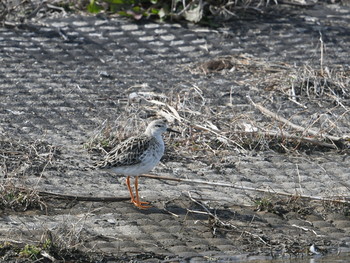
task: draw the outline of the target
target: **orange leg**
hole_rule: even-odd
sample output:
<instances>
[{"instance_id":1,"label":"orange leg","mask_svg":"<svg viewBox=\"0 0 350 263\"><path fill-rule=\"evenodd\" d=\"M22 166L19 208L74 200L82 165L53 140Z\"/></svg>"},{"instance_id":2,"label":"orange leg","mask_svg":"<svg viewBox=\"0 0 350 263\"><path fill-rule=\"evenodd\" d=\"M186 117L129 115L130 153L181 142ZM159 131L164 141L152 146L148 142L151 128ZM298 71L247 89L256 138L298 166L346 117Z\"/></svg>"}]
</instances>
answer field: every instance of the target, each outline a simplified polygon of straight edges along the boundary
<instances>
[{"instance_id":1,"label":"orange leg","mask_svg":"<svg viewBox=\"0 0 350 263\"><path fill-rule=\"evenodd\" d=\"M131 200L134 204L136 202L131 188L130 183L130 176L127 176L126 181L127 186L130 194Z\"/></svg>"},{"instance_id":2,"label":"orange leg","mask_svg":"<svg viewBox=\"0 0 350 263\"><path fill-rule=\"evenodd\" d=\"M136 204L134 204L138 207L144 209L152 207L150 206L144 206L141 204L146 204L146 205L150 203L148 202L144 202L140 201L138 189L138 176L136 176L134 186L135 184L136 200Z\"/></svg>"},{"instance_id":3,"label":"orange leg","mask_svg":"<svg viewBox=\"0 0 350 263\"><path fill-rule=\"evenodd\" d=\"M132 190L132 189L130 185L130 176L128 176L126 180L126 183L130 194L131 200L131 202L134 203L135 206L141 209L146 209L152 207L150 206L146 206L142 204L149 204L149 202L144 202L140 201L138 189L138 176L136 176L134 186L135 184L135 191L136 193L135 198Z\"/></svg>"}]
</instances>

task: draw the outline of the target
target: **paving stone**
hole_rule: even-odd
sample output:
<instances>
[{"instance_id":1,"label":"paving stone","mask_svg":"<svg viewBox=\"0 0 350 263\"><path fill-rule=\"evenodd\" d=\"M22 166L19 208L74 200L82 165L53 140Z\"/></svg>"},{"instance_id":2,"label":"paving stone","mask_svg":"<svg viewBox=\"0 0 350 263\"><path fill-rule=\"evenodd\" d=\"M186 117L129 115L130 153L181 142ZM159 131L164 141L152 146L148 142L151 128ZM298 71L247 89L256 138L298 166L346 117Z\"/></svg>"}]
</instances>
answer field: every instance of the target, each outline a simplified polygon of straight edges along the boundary
<instances>
[{"instance_id":1,"label":"paving stone","mask_svg":"<svg viewBox=\"0 0 350 263\"><path fill-rule=\"evenodd\" d=\"M319 66L319 41L321 32L326 46L325 60L330 65L339 65L349 69L350 23L350 11L347 6L318 4L313 7L300 10L291 9L285 14L270 16L260 16L248 22L239 19L225 23L225 27L210 29L196 25L187 25L176 23L134 22L128 19L72 15L46 18L39 22L31 21L33 29L0 28L0 132L28 141L41 139L61 148L61 153L43 173L25 174L19 179L22 184L57 193L99 196L127 196L128 192L124 184L124 178L87 168L91 166L91 159L83 145L107 118L115 124L129 116L148 116L154 112L140 113L144 102L132 103L127 99L132 92L152 92L170 97L175 97L186 92L189 96L196 92L201 94L190 103L196 103L193 112L180 114L203 114L200 97L205 97L213 110L231 108L233 121L237 114L253 114L259 120L273 125L270 119L260 114L247 100L248 93L258 102L270 107L281 115L300 125L310 124L310 113L294 104L283 94L275 95L260 87L252 70L210 74L191 73L188 67L217 57L247 54L255 58L272 62L284 62L289 67L307 62ZM317 210L306 216L291 212L283 215L256 211L255 198L264 198L272 196L266 193L247 192L236 189L181 184L143 180L140 188L142 199L152 202L153 208L147 211L139 211L128 201L111 203L85 202L72 203L72 208L53 208L45 216L43 211L35 211L34 215L18 213L0 220L0 233L5 237L16 237L38 241L46 229L55 231L64 226L74 234L83 228L86 232L86 247L95 251L100 250L117 255L151 253L199 262L211 256L219 260L234 259L237 253L240 260L252 257L256 251L272 252L258 237L267 237L269 244L288 245L289 240L307 245L317 239L329 243L330 249L342 242L342 252L349 247L349 216L332 214L321 217ZM153 171L160 175L228 183L294 193L299 190L306 195L331 196L335 194L348 196L350 159L347 154L338 151L307 154L289 153L283 154L273 151L250 151L243 153L238 149L216 159L217 163L199 158L195 151L188 151L183 161L168 161ZM315 102L306 98L300 100L317 115L324 113L326 100L319 99ZM339 129L342 134L350 134L349 117L338 109ZM189 191L204 203L222 222L216 221L189 198ZM321 237L292 225L314 230ZM199 210L203 214L195 214L188 210ZM165 212L164 207L174 214Z\"/></svg>"}]
</instances>

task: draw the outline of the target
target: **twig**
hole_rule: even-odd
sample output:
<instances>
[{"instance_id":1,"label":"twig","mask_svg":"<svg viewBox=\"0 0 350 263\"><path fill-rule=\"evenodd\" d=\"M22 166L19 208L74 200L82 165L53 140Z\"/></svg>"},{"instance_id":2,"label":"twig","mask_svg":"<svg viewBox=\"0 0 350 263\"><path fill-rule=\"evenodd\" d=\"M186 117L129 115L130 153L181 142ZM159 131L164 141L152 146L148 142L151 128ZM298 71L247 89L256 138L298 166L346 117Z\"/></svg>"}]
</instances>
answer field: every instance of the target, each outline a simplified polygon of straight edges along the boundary
<instances>
[{"instance_id":1,"label":"twig","mask_svg":"<svg viewBox=\"0 0 350 263\"><path fill-rule=\"evenodd\" d=\"M29 19L33 18L42 8L47 6L47 1L45 0L39 4L36 9L29 14L26 18Z\"/></svg>"},{"instance_id":2,"label":"twig","mask_svg":"<svg viewBox=\"0 0 350 263\"><path fill-rule=\"evenodd\" d=\"M321 146L334 149L338 149L338 147L334 144L323 142L313 138L301 136L292 135L285 131L282 132L278 131L236 131L235 133L240 134L238 133L251 134L253 135L256 134L264 136L270 136L279 138L284 139L296 140Z\"/></svg>"},{"instance_id":3,"label":"twig","mask_svg":"<svg viewBox=\"0 0 350 263\"><path fill-rule=\"evenodd\" d=\"M297 224L294 224L291 226L302 230L308 232L310 231L316 235L314 236L321 237L325 235L321 235L317 234L317 232L315 230L306 228L306 227L295 225Z\"/></svg>"},{"instance_id":4,"label":"twig","mask_svg":"<svg viewBox=\"0 0 350 263\"><path fill-rule=\"evenodd\" d=\"M220 131L207 127L197 124L192 124L194 123L189 120L184 118L179 115L175 108L165 103L153 100L147 100L150 102L157 105L161 105L166 107L172 112L167 112L163 110L159 111L160 115L164 116L171 117L178 120L180 122L184 122L193 127L194 128L208 132L213 134L224 139L225 140L231 142L242 150L245 151L245 149L240 145L236 142L225 136L221 134L220 135Z\"/></svg>"},{"instance_id":5,"label":"twig","mask_svg":"<svg viewBox=\"0 0 350 263\"><path fill-rule=\"evenodd\" d=\"M205 211L206 212L200 211L188 210L188 211L197 213L202 214L204 214L203 213L208 215L214 219L216 224L219 224L220 226L229 227L233 229L237 229L237 227L231 224L223 222L224 221L220 220L218 216L213 214L209 210L205 205L193 198L190 192L188 190L188 195L191 200L192 201L202 207Z\"/></svg>"},{"instance_id":6,"label":"twig","mask_svg":"<svg viewBox=\"0 0 350 263\"><path fill-rule=\"evenodd\" d=\"M52 9L60 11L64 14L66 14L65 9L62 7L56 6L51 4L47 4L47 7Z\"/></svg>"},{"instance_id":7,"label":"twig","mask_svg":"<svg viewBox=\"0 0 350 263\"><path fill-rule=\"evenodd\" d=\"M290 101L291 101L299 106L305 108L303 109L307 109L307 106L304 105L297 101L296 98L294 83L291 84L291 89L288 97Z\"/></svg>"},{"instance_id":8,"label":"twig","mask_svg":"<svg viewBox=\"0 0 350 263\"><path fill-rule=\"evenodd\" d=\"M281 192L273 191L268 189L264 189L235 185L230 183L212 182L207 181L195 180L177 178L161 176L157 176L148 174L144 174L139 176L141 177L160 180L164 180L180 182L194 184L202 184L216 186L227 187L245 191L251 191L278 195L292 197L296 197L319 201L327 201L348 204L350 204L350 200L345 200L350 197L342 197L336 196L334 197L338 199L327 198L319 196L303 195L298 195L285 192ZM343 198L345 199L340 199Z\"/></svg>"},{"instance_id":9,"label":"twig","mask_svg":"<svg viewBox=\"0 0 350 263\"><path fill-rule=\"evenodd\" d=\"M100 202L120 202L130 200L130 198L128 197L98 197L90 196L92 197L86 196L79 196L75 195L59 194L50 192L38 191L39 195L48 196L55 197L53 198L59 199L72 200L81 201Z\"/></svg>"},{"instance_id":10,"label":"twig","mask_svg":"<svg viewBox=\"0 0 350 263\"><path fill-rule=\"evenodd\" d=\"M316 2L308 3L304 3L296 1L283 0L279 0L280 5L281 4L294 6L303 7L311 7L316 5L318 3Z\"/></svg>"},{"instance_id":11,"label":"twig","mask_svg":"<svg viewBox=\"0 0 350 263\"><path fill-rule=\"evenodd\" d=\"M301 194L303 192L301 184L301 179L299 170L298 165L297 163L296 166L296 170L298 177L299 190Z\"/></svg>"},{"instance_id":12,"label":"twig","mask_svg":"<svg viewBox=\"0 0 350 263\"><path fill-rule=\"evenodd\" d=\"M48 196L56 199L65 200L85 201L96 202L120 202L130 200L130 198L128 197L105 197L87 196L83 196L64 194L56 193L44 191L39 191L33 190L36 191L39 196ZM23 191L27 191L28 189L20 187L19 189Z\"/></svg>"},{"instance_id":13,"label":"twig","mask_svg":"<svg viewBox=\"0 0 350 263\"><path fill-rule=\"evenodd\" d=\"M52 261L53 262L57 262L57 259L52 256L44 250L41 250L40 253L43 257L48 259Z\"/></svg>"},{"instance_id":14,"label":"twig","mask_svg":"<svg viewBox=\"0 0 350 263\"><path fill-rule=\"evenodd\" d=\"M324 60L324 43L322 38L322 34L319 30L320 37L319 42L320 40L320 61L321 75L324 76L323 62Z\"/></svg>"},{"instance_id":15,"label":"twig","mask_svg":"<svg viewBox=\"0 0 350 263\"><path fill-rule=\"evenodd\" d=\"M18 8L18 7L22 5L27 1L25 0L21 1L20 3L16 3L18 4L13 6L14 7L8 8L7 7L4 3L3 5L5 10L4 11L1 15L0 17L0 21L3 21L1 20L5 19L6 15L11 12Z\"/></svg>"},{"instance_id":16,"label":"twig","mask_svg":"<svg viewBox=\"0 0 350 263\"><path fill-rule=\"evenodd\" d=\"M245 151L245 149L240 145L236 142L223 135L218 133L218 132L213 130L213 129L196 124L193 124L192 126L197 129L203 130L211 133L215 135L224 139L225 140L229 141L235 145L240 148L240 149Z\"/></svg>"},{"instance_id":17,"label":"twig","mask_svg":"<svg viewBox=\"0 0 350 263\"><path fill-rule=\"evenodd\" d=\"M193 198L190 192L188 192L189 198L195 203L201 206L205 211L206 212L200 211L189 210L187 211L192 212L200 214L206 214L210 216L210 217L214 219L214 223L213 227L214 229L214 233L212 234L215 234L216 228L214 228L214 225L219 225L217 226L222 227L236 230L237 231L241 231L238 227L230 223L227 223L223 221L215 214L211 213L207 207L199 201ZM261 242L270 247L270 245L262 238L258 235L245 230L243 230L241 234L245 234L251 236L260 240Z\"/></svg>"},{"instance_id":18,"label":"twig","mask_svg":"<svg viewBox=\"0 0 350 263\"><path fill-rule=\"evenodd\" d=\"M176 214L170 211L166 208L163 208L164 211L175 217L179 218L179 215Z\"/></svg>"},{"instance_id":19,"label":"twig","mask_svg":"<svg viewBox=\"0 0 350 263\"><path fill-rule=\"evenodd\" d=\"M258 103L256 103L249 97L251 96L247 96L248 100L250 101L252 105L258 109L264 114L276 120L285 124L293 129L310 135L322 137L336 142L341 142L343 138L326 134L322 134L320 131L312 129L306 129L303 127L295 124L273 112L272 112Z\"/></svg>"}]
</instances>

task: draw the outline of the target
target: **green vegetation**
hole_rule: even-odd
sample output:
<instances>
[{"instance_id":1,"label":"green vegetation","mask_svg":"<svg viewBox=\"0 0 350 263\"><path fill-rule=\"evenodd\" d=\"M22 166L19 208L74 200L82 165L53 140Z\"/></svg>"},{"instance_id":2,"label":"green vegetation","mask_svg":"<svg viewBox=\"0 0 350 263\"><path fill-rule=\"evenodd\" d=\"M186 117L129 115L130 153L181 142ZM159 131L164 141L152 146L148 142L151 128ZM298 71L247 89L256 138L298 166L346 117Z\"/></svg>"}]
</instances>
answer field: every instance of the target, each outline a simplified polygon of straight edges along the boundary
<instances>
[{"instance_id":1,"label":"green vegetation","mask_svg":"<svg viewBox=\"0 0 350 263\"><path fill-rule=\"evenodd\" d=\"M0 22L5 21L9 22L20 21L27 19L31 19L44 10L47 12L60 12L64 14L67 12L86 12L94 14L105 13L111 15L116 14L138 20L145 18L147 19L170 20L184 20L196 23L203 23L211 25L215 25L217 19L225 21L238 16L246 16L250 14L256 16L264 13L264 9L268 6L277 5L279 1L259 0L253 0L249 1L241 0L234 1L228 0L131 0L66 0L54 1L53 3L47 2L38 3L33 0L23 1L19 4L14 4L14 0L2 0L0 3ZM290 4L307 7L308 5L292 0Z\"/></svg>"},{"instance_id":2,"label":"green vegetation","mask_svg":"<svg viewBox=\"0 0 350 263\"><path fill-rule=\"evenodd\" d=\"M24 188L18 187L10 182L5 182L7 183L0 184L0 209L10 209L16 211L25 211L29 209L38 209L42 210L46 209L46 205L41 199L36 191L31 190Z\"/></svg>"},{"instance_id":3,"label":"green vegetation","mask_svg":"<svg viewBox=\"0 0 350 263\"><path fill-rule=\"evenodd\" d=\"M91 0L87 7L87 11L91 13L99 13L101 12L116 13L120 15L133 18L137 20L144 18L151 18L149 17L157 18L162 20L170 17L171 13L171 8L176 9L177 4L176 3L180 1L149 0Z\"/></svg>"},{"instance_id":4,"label":"green vegetation","mask_svg":"<svg viewBox=\"0 0 350 263\"><path fill-rule=\"evenodd\" d=\"M59 242L54 242L50 237L41 242L37 242L29 243L18 241L5 241L0 243L0 256L1 262L83 262L87 263L100 262L107 262L108 260L112 260L120 262L120 258L103 254L105 253L93 253L83 252L77 249L72 245L67 244ZM60 238L53 234L53 238Z\"/></svg>"},{"instance_id":5,"label":"green vegetation","mask_svg":"<svg viewBox=\"0 0 350 263\"><path fill-rule=\"evenodd\" d=\"M198 0L135 0L91 0L87 6L87 11L91 13L98 13L103 12L112 13L116 13L120 15L130 17L138 20L142 18L153 18L162 20L169 19L184 19L188 21L196 23L205 20L209 16L215 16L224 17L225 19L236 16L236 12L242 10L254 10L259 12L259 6L265 6L270 2L262 3L265 1L237 1L233 2L228 0L215 1L205 0L200 1Z\"/></svg>"},{"instance_id":6,"label":"green vegetation","mask_svg":"<svg viewBox=\"0 0 350 263\"><path fill-rule=\"evenodd\" d=\"M39 256L41 251L41 248L33 245L26 244L23 249L19 252L19 255L22 257L33 259L35 260L38 259Z\"/></svg>"},{"instance_id":7,"label":"green vegetation","mask_svg":"<svg viewBox=\"0 0 350 263\"><path fill-rule=\"evenodd\" d=\"M87 7L87 11L91 13L98 13L103 11L113 13L117 13L124 16L132 17L136 19L141 19L139 18L146 17L155 16L160 18L164 18L169 12L169 1L163 1L151 0L147 1L143 0L91 0Z\"/></svg>"}]
</instances>

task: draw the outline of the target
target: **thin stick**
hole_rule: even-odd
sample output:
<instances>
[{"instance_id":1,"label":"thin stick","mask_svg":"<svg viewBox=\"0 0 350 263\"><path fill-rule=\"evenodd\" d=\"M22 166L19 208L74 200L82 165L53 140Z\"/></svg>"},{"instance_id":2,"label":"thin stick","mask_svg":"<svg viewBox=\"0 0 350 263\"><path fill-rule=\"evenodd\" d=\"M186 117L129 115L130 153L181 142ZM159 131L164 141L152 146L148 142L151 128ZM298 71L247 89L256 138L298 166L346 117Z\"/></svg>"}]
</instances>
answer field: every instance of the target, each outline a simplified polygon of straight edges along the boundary
<instances>
[{"instance_id":1,"label":"thin stick","mask_svg":"<svg viewBox=\"0 0 350 263\"><path fill-rule=\"evenodd\" d=\"M217 132L210 128L202 126L203 125L196 124L194 124L191 126L197 129L206 131L212 133L217 136L223 138L225 140L229 141L238 147L242 149L240 150L246 150L243 147L233 140L232 140L225 136Z\"/></svg>"},{"instance_id":2,"label":"thin stick","mask_svg":"<svg viewBox=\"0 0 350 263\"><path fill-rule=\"evenodd\" d=\"M308 143L330 148L334 149L338 149L338 147L334 144L328 143L318 140L314 138L306 137L302 136L292 135L287 132L273 131L235 131L235 133L240 134L250 134L254 135L255 134L265 136L271 136L282 139L296 140L301 141Z\"/></svg>"},{"instance_id":3,"label":"thin stick","mask_svg":"<svg viewBox=\"0 0 350 263\"><path fill-rule=\"evenodd\" d=\"M189 198L194 202L202 207L206 212L200 211L195 211L187 209L187 211L194 213L205 214L206 214L214 218L216 224L217 224L222 227L227 228L235 229L236 231L240 231L237 226L234 225L230 223L227 223L223 221L215 214L211 213L207 207L199 201L193 198L190 192L188 192ZM257 238L266 245L269 246L271 246L258 235L256 234L254 234L248 231L242 231L242 234L246 234L253 237ZM215 234L215 229L214 227L214 233L212 234Z\"/></svg>"},{"instance_id":4,"label":"thin stick","mask_svg":"<svg viewBox=\"0 0 350 263\"><path fill-rule=\"evenodd\" d=\"M299 170L298 165L297 163L296 166L296 171L298 176L298 180L299 188L300 193L302 193L301 179Z\"/></svg>"},{"instance_id":5,"label":"thin stick","mask_svg":"<svg viewBox=\"0 0 350 263\"><path fill-rule=\"evenodd\" d=\"M56 193L44 191L39 191L33 190L38 193L39 196L49 196L56 199L65 200L85 201L96 202L120 202L130 200L130 197L108 197L80 196L75 195L63 194ZM20 190L24 190L26 191L29 189L22 188L21 186Z\"/></svg>"},{"instance_id":6,"label":"thin stick","mask_svg":"<svg viewBox=\"0 0 350 263\"><path fill-rule=\"evenodd\" d=\"M174 119L176 119L180 122L184 122L193 127L197 129L205 131L211 133L228 141L232 143L238 147L242 150L245 151L243 147L233 140L221 134L220 135L220 131L197 124L193 124L191 121L184 118L179 115L175 108L165 103L154 100L147 100L150 102L157 105L162 105L168 108L171 112L172 113L162 110L158 113L162 116L171 116L171 114Z\"/></svg>"},{"instance_id":7,"label":"thin stick","mask_svg":"<svg viewBox=\"0 0 350 263\"><path fill-rule=\"evenodd\" d=\"M237 189L239 190L250 191L266 193L278 195L292 197L296 197L314 200L321 201L327 201L348 204L350 204L350 200L345 200L339 199L343 197L336 196L334 197L338 199L327 198L319 196L302 195L298 195L285 192L280 192L272 191L268 189L262 189L250 187L242 186L235 185L230 183L212 182L207 181L195 180L177 178L161 176L157 176L148 174L144 174L139 176L139 177L143 177L151 179L162 180L172 181L185 183L196 184L202 184L216 186L227 187ZM348 197L344 197L342 198L346 198Z\"/></svg>"},{"instance_id":8,"label":"thin stick","mask_svg":"<svg viewBox=\"0 0 350 263\"><path fill-rule=\"evenodd\" d=\"M324 76L323 66L324 54L324 43L322 38L322 34L323 33L319 32L320 36L320 61L321 75Z\"/></svg>"},{"instance_id":9,"label":"thin stick","mask_svg":"<svg viewBox=\"0 0 350 263\"><path fill-rule=\"evenodd\" d=\"M280 122L281 122L294 129L295 130L311 135L315 136L319 136L330 140L339 142L343 139L340 137L334 136L326 134L321 134L321 131L316 130L312 129L306 129L303 127L295 124L273 112L264 107L260 104L259 103L255 103L248 95L247 97L253 106L254 106L258 109L264 114L275 119Z\"/></svg>"},{"instance_id":10,"label":"thin stick","mask_svg":"<svg viewBox=\"0 0 350 263\"><path fill-rule=\"evenodd\" d=\"M53 197L57 199L73 200L80 201L100 202L120 202L130 200L130 197L96 197L90 196L92 197L86 196L80 196L72 195L60 194L48 192L38 191L39 195L44 195Z\"/></svg>"}]
</instances>

